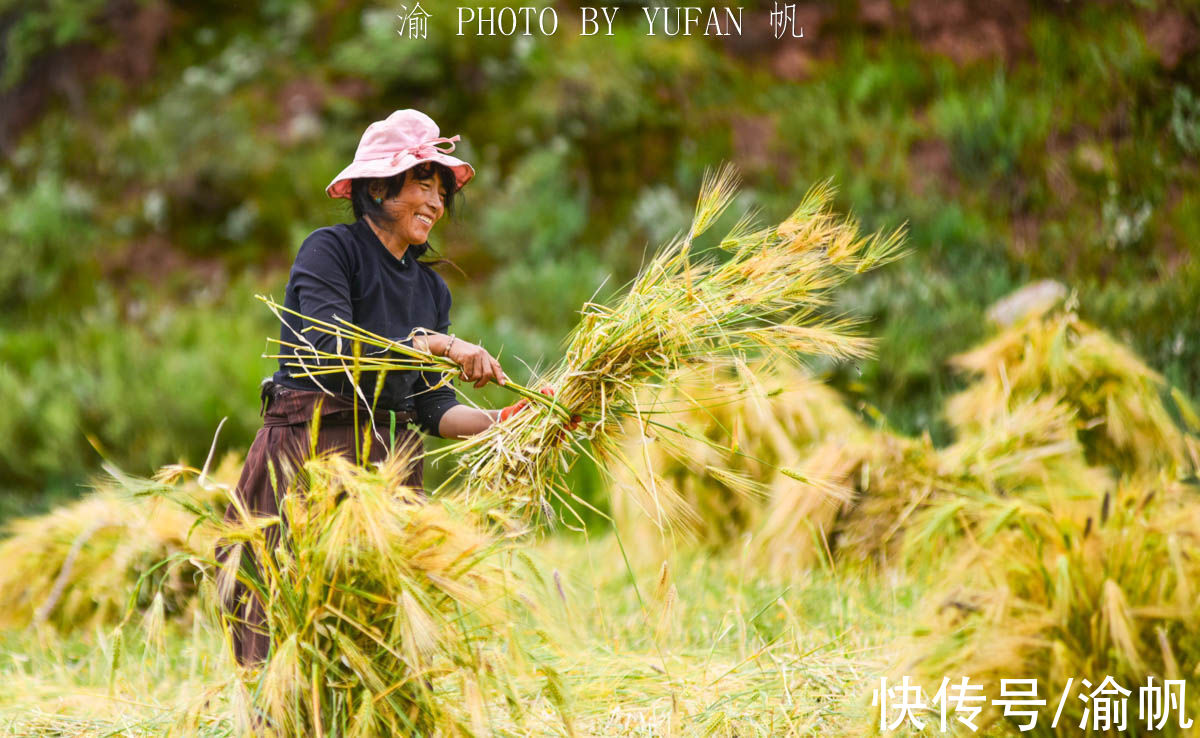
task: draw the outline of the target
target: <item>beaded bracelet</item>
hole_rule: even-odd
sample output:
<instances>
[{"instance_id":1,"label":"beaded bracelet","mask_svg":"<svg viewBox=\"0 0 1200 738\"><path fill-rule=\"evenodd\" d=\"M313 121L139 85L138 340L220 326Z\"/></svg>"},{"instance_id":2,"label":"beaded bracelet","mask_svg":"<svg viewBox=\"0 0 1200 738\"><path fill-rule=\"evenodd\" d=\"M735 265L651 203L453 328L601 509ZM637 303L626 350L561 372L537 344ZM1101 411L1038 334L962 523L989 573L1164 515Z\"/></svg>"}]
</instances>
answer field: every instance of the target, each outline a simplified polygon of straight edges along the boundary
<instances>
[{"instance_id":1,"label":"beaded bracelet","mask_svg":"<svg viewBox=\"0 0 1200 738\"><path fill-rule=\"evenodd\" d=\"M446 346L444 350L444 356L449 357L450 351L452 346L456 339L456 336L453 334L449 334L450 339Z\"/></svg>"}]
</instances>

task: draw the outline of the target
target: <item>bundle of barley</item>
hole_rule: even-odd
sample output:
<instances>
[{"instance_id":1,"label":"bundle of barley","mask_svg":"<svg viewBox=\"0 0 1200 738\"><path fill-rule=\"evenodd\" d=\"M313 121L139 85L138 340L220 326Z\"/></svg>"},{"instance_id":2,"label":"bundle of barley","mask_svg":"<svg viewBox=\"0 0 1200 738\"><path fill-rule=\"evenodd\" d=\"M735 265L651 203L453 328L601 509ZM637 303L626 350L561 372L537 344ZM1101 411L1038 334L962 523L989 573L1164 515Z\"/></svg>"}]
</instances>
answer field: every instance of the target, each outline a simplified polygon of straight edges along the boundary
<instances>
[{"instance_id":1,"label":"bundle of barley","mask_svg":"<svg viewBox=\"0 0 1200 738\"><path fill-rule=\"evenodd\" d=\"M829 437L848 438L863 431L861 421L845 407L836 393L797 367L759 368L734 374L695 371L676 380L666 392L642 399L643 413L673 427L688 429L688 434L662 433L644 436L639 428L631 429L621 455L630 462L616 466L610 488L614 518L623 535L640 551L655 551L666 541L722 546L759 527L765 508L811 498L797 472L814 443Z\"/></svg>"},{"instance_id":2,"label":"bundle of barley","mask_svg":"<svg viewBox=\"0 0 1200 738\"><path fill-rule=\"evenodd\" d=\"M200 571L192 556L206 557L214 541L211 528L195 525L195 516L176 503L145 494L159 486L135 483L114 470L114 475L82 499L39 516L10 521L6 526L7 537L0 545L0 628L46 623L63 632L114 623L125 617L130 602L144 609L160 593L167 616L191 616ZM225 487L208 479L203 485L194 482L180 487L176 494L187 506L214 504L223 497ZM239 459L228 455L213 475L218 481L235 478Z\"/></svg>"},{"instance_id":3,"label":"bundle of barley","mask_svg":"<svg viewBox=\"0 0 1200 738\"><path fill-rule=\"evenodd\" d=\"M1089 465L1077 432L1073 410L1056 398L1047 397L1020 404L1010 412L994 417L994 425L939 451L938 498L914 513L912 531L904 543L909 559L928 560L937 553L954 554L947 542L965 538L981 544L1003 529L1052 514L1069 515L1081 506L1088 506L1113 489L1114 481L1110 470Z\"/></svg>"},{"instance_id":4,"label":"bundle of barley","mask_svg":"<svg viewBox=\"0 0 1200 738\"><path fill-rule=\"evenodd\" d=\"M973 433L964 435L940 452L940 464L943 477L964 486L969 485L1001 496L1015 496L1044 485L1054 477L1065 478L1079 477L1078 483L1086 489L1094 489L1102 484L1095 468L1085 467L1084 448L1079 440L1075 411L1058 396L1049 395L1035 398L1024 397L1003 407L989 410L989 424L976 426Z\"/></svg>"},{"instance_id":5,"label":"bundle of barley","mask_svg":"<svg viewBox=\"0 0 1200 738\"><path fill-rule=\"evenodd\" d=\"M934 597L899 669L921 679L932 696L944 677L969 677L990 701L1000 698L1000 679L1037 679L1037 696L1049 705L1039 715L1038 730L1047 735L1074 735L1082 729L1098 733L1109 731L1099 707L1084 714L1101 685L1121 700L1113 685L1128 691L1127 730L1178 735L1182 711L1193 717L1200 708L1200 696L1176 683L1177 704L1162 700L1166 680L1189 680L1200 657L1200 624L1195 615L1196 588L1200 573L1200 490L1162 479L1123 482L1116 493L1095 496L1089 506L1027 518L1024 525L1007 529L986 544L967 551L941 579L946 583ZM1142 689L1158 686L1159 702L1147 701ZM1050 725L1060 699L1065 705L1056 728ZM977 721L978 725L1001 717L995 709ZM1008 718L1015 723L1026 724L1029 718Z\"/></svg>"},{"instance_id":6,"label":"bundle of barley","mask_svg":"<svg viewBox=\"0 0 1200 738\"><path fill-rule=\"evenodd\" d=\"M953 359L954 366L979 378L971 386L948 401L946 415L961 436L984 432L997 416L1029 398L1056 394L1075 411L1075 423L1091 464L1115 466L1123 472L1169 467L1176 470L1188 464L1184 435L1173 421L1163 401L1164 380L1129 349L1068 311L1033 315L1007 329L984 344ZM1183 395L1173 392L1176 405L1185 417L1196 417Z\"/></svg>"},{"instance_id":7,"label":"bundle of barley","mask_svg":"<svg viewBox=\"0 0 1200 738\"><path fill-rule=\"evenodd\" d=\"M835 543L831 543L839 517L865 501L857 484L867 481L873 458L883 459L892 449L886 435L863 432L853 438L837 437L828 439L814 448L805 460L787 473L791 483L774 488L754 537L756 557L766 570L777 576L796 575L808 569L821 557L831 557Z\"/></svg>"},{"instance_id":8,"label":"bundle of barley","mask_svg":"<svg viewBox=\"0 0 1200 738\"><path fill-rule=\"evenodd\" d=\"M249 676L256 703L270 729L280 735L461 735L485 731L489 679L501 679L508 672L490 630L510 601L505 594L506 571L490 558L500 545L464 510L445 502L424 500L420 492L397 484L409 462L397 456L372 471L336 456L307 461L297 475L304 494L285 495L280 515L287 525L276 548L264 533L267 520L245 519L222 534L236 545L217 578L220 591L230 592L235 576L263 603L272 646L267 665ZM248 550L260 564L256 571L240 563Z\"/></svg>"},{"instance_id":9,"label":"bundle of barley","mask_svg":"<svg viewBox=\"0 0 1200 738\"><path fill-rule=\"evenodd\" d=\"M832 544L853 559L924 561L954 553L947 542L984 539L1025 518L1059 513L1109 492L1115 480L1105 464L1125 473L1171 471L1196 464L1195 441L1175 426L1161 398L1162 380L1124 347L1069 313L1046 318L1035 315L977 349L955 358L956 366L979 375L977 381L949 401L947 413L958 432L958 441L944 449L881 434L856 451L854 445L832 445L813 455L804 466L823 486L847 487L855 493L854 505L843 508ZM812 536L801 527L824 529L822 518L808 522L810 510L791 507L772 515L777 533L768 525L759 539L775 569L787 569L803 562L778 558L789 542ZM1183 395L1172 394L1183 419L1195 417Z\"/></svg>"},{"instance_id":10,"label":"bundle of barley","mask_svg":"<svg viewBox=\"0 0 1200 738\"><path fill-rule=\"evenodd\" d=\"M902 564L916 561L924 564L955 553L955 544L964 540L979 542L1029 516L1041 516L1082 504L1112 487L1112 477L1106 470L1089 466L1077 436L1073 411L1054 397L1043 397L994 413L991 424L941 450L928 444L880 436L868 453L861 473L864 485L878 479L875 488L861 488L855 505L839 520L836 542L843 552L860 559L875 558Z\"/></svg>"},{"instance_id":11,"label":"bundle of barley","mask_svg":"<svg viewBox=\"0 0 1200 738\"><path fill-rule=\"evenodd\" d=\"M898 556L914 513L930 504L941 491L937 483L937 453L927 438L916 441L888 431L880 431L857 443L845 446L830 445L822 446L809 462L810 467L823 473L816 478L817 483L845 487L853 492L853 502L840 511L833 525L830 546L841 557L854 562L878 561L887 565Z\"/></svg>"},{"instance_id":12,"label":"bundle of barley","mask_svg":"<svg viewBox=\"0 0 1200 738\"><path fill-rule=\"evenodd\" d=\"M979 542L1024 520L1074 514L1070 511L1112 493L1115 471L1127 474L1175 473L1188 463L1189 438L1173 423L1161 398L1162 380L1122 346L1069 313L1047 317L1035 315L974 350L954 359L956 366L975 372L979 379L948 402L947 414L960 436L954 444L938 451L920 496L865 495L840 530L865 529L846 543L861 542L860 553L879 553L878 544L904 525L904 556L926 561L932 556L954 554L946 542L966 538ZM1186 417L1190 410L1182 395L1175 401Z\"/></svg>"},{"instance_id":13,"label":"bundle of barley","mask_svg":"<svg viewBox=\"0 0 1200 738\"><path fill-rule=\"evenodd\" d=\"M614 306L585 305L562 362L545 376L545 382L558 390L555 399L566 414L582 416L587 439L607 469L619 452L615 440L627 419L664 429L670 427L642 413L638 390L655 381L668 381L682 367L732 360L742 352L758 352L790 359L815 354L841 358L866 356L870 341L853 333L853 322L824 314L832 289L850 277L898 257L901 233L861 237L854 222L836 217L829 209L830 188L814 187L788 219L775 227L755 230L744 217L720 243L721 258L698 258L693 252L693 239L708 229L731 201L736 183L727 170L705 182L689 232L660 251ZM456 446L469 495L493 491L525 511L549 513L548 497L563 492L560 473L584 447L577 436L562 433L563 419L557 412L522 413Z\"/></svg>"}]
</instances>

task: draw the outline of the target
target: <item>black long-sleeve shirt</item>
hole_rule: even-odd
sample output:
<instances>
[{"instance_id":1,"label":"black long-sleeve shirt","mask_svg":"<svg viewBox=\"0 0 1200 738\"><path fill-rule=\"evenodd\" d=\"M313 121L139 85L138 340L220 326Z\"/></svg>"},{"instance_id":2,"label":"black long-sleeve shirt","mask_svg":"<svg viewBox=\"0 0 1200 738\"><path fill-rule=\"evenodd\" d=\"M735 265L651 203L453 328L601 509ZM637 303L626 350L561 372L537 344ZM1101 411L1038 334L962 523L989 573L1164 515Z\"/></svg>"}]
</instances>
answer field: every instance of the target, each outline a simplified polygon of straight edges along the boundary
<instances>
[{"instance_id":1,"label":"black long-sleeve shirt","mask_svg":"<svg viewBox=\"0 0 1200 738\"><path fill-rule=\"evenodd\" d=\"M387 339L407 339L415 327L444 333L448 330L451 295L443 279L428 265L414 260L411 249L401 260L388 251L367 222L361 219L352 224L339 224L315 230L303 242L291 270L284 301L285 307L318 320L336 324L335 315ZM433 389L442 376L435 372L389 371L377 404L378 409L415 411L418 425L428 433L436 435L441 416L453 405L459 404L450 386ZM291 388L307 390L319 389L309 376L290 376L303 369L283 366L290 358L281 359L273 381ZM326 389L348 396L354 395L350 379L343 373L315 375ZM284 341L304 344L296 336L309 322L285 312L280 338ZM337 352L336 337L313 329L302 335L320 350ZM376 372L364 372L358 382L369 403L374 396ZM381 349L363 344L362 355L378 354ZM353 349L343 342L340 353L349 355ZM285 346L279 353L294 356L296 352ZM309 366L315 363L310 356L304 359Z\"/></svg>"}]
</instances>

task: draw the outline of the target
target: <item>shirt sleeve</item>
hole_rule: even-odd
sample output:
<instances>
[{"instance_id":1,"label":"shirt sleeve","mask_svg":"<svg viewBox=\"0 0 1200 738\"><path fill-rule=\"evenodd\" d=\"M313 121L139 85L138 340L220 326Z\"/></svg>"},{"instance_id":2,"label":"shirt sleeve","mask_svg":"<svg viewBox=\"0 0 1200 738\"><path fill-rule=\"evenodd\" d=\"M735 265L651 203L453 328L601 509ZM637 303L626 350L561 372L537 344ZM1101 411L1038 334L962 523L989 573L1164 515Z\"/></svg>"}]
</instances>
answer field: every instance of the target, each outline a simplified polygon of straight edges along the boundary
<instances>
[{"instance_id":1,"label":"shirt sleeve","mask_svg":"<svg viewBox=\"0 0 1200 738\"><path fill-rule=\"evenodd\" d=\"M417 423L427 433L437 436L441 418L450 408L461 403L457 400L456 393L452 385L453 380L441 387L436 386L442 379L442 374L435 372L423 372L415 383L413 399L417 416ZM438 323L434 330L440 333L446 333L450 325L449 314L452 300L449 290L440 276L430 270L435 282L435 299L437 303Z\"/></svg>"},{"instance_id":2,"label":"shirt sleeve","mask_svg":"<svg viewBox=\"0 0 1200 738\"><path fill-rule=\"evenodd\" d=\"M293 265L290 280L296 293L299 312L304 316L330 323L336 323L335 316L350 321L354 318L351 297L351 283L353 268L348 251L334 236L324 229L319 229L308 236L302 244ZM293 336L291 340L301 344L309 342L322 351L338 352L336 337L320 330L309 330L301 334L303 339ZM312 323L308 320L302 320L301 329L308 328ZM337 363L330 360L322 363ZM345 353L349 347L342 347Z\"/></svg>"}]
</instances>

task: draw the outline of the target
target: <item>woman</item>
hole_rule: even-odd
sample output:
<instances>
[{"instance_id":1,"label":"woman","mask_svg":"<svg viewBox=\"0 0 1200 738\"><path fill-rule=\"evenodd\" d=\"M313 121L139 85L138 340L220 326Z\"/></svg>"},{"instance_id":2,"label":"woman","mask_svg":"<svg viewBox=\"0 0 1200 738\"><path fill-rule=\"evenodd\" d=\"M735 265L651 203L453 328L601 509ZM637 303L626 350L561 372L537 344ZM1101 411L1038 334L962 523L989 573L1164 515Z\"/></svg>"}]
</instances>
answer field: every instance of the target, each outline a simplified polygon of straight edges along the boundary
<instances>
[{"instance_id":1,"label":"woman","mask_svg":"<svg viewBox=\"0 0 1200 738\"><path fill-rule=\"evenodd\" d=\"M480 387L491 381L503 384L507 379L498 362L483 348L449 334L451 297L444 280L427 264L416 260L428 250L428 233L452 205L455 195L475 175L472 166L450 155L459 136L442 138L434 121L416 110L401 110L367 127L352 163L325 189L330 197L350 199L356 222L320 228L305 238L291 270L284 305L302 315L331 323L338 316L379 335L452 359L461 369L462 378ZM339 373L294 377L285 357L275 375L262 384L264 422L251 447L234 495L250 515L274 516L279 512L279 495L286 494L291 479L287 471L298 467L310 446L309 427L315 412L321 415L316 450L355 455L355 434L374 433L368 461L383 461L391 446L414 457L406 485L422 489L421 435L408 427L409 422L439 437L463 438L484 430L524 406L524 401L500 410L484 410L457 403L453 388L438 385L438 373L389 372L374 409L361 404L349 379ZM239 584L225 603L233 632L235 657L243 666L265 661L269 646L261 603ZM302 332L307 321L287 313L280 339L335 352L336 338L317 331ZM375 398L374 375L366 372L359 383L365 398ZM224 517L232 523L240 514L232 504ZM217 557L223 562L230 548L221 546ZM356 400L360 428L353 427ZM276 528L269 540L279 540ZM284 477L273 484L272 474Z\"/></svg>"}]
</instances>

